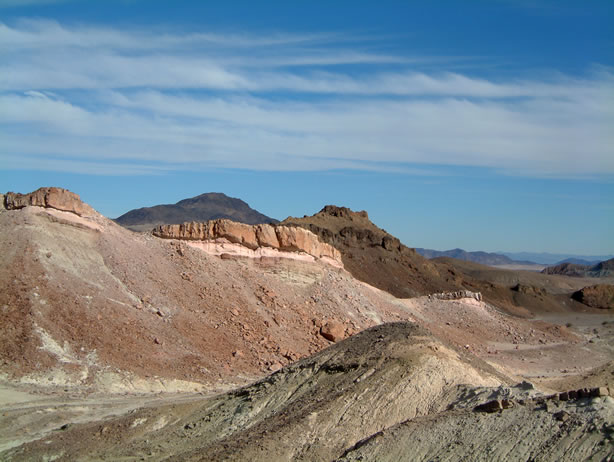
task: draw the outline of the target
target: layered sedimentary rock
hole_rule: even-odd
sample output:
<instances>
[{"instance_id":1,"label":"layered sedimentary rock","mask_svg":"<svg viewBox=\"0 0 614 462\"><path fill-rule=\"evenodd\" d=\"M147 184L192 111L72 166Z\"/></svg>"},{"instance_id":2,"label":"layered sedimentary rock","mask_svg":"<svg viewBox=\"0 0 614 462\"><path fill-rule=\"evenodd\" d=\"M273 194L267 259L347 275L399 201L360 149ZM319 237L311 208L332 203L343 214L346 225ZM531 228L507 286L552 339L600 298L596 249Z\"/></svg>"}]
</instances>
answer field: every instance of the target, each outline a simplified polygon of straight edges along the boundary
<instances>
[{"instance_id":1,"label":"layered sedimentary rock","mask_svg":"<svg viewBox=\"0 0 614 462\"><path fill-rule=\"evenodd\" d=\"M341 259L340 252L329 244L321 242L315 234L303 228L272 225L267 224L253 225L248 225L225 219L219 219L206 222L193 222L176 225L163 225L156 227L153 231L154 235L161 238L195 241L210 241L225 240L234 244L238 244L251 250L255 250L263 248L269 248L285 252L303 252L317 258L329 258L340 263Z\"/></svg>"},{"instance_id":2,"label":"layered sedimentary rock","mask_svg":"<svg viewBox=\"0 0 614 462\"><path fill-rule=\"evenodd\" d=\"M9 210L20 209L29 206L37 206L71 212L81 216L91 215L95 213L91 207L81 201L80 196L65 189L54 187L44 187L28 194L24 194L9 192L3 196L3 207Z\"/></svg>"}]
</instances>

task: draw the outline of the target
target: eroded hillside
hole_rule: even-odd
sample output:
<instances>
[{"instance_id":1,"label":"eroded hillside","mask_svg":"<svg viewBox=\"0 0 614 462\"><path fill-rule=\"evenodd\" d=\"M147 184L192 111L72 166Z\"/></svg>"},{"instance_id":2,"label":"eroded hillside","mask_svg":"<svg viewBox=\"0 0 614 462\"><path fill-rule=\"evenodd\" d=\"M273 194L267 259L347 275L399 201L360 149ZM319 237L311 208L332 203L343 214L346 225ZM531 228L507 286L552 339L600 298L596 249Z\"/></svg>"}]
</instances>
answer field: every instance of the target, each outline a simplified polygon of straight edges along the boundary
<instances>
[{"instance_id":1,"label":"eroded hillside","mask_svg":"<svg viewBox=\"0 0 614 462\"><path fill-rule=\"evenodd\" d=\"M279 460L402 460L398 454L411 454L417 460L459 456L474 459L524 460L542 452L546 460L603 457L612 441L611 359L614 354L614 318L609 310L581 311L575 304L550 306L552 294L562 297L579 281L568 277L500 271L469 263L428 262L369 222L366 214L328 207L317 220L317 233L291 226L243 225L224 220L162 228L156 233L132 233L102 216L67 190L46 187L29 195L6 195L0 209L0 306L4 322L0 324L0 458L11 460L98 460L104 457L120 460L269 460L272 453ZM410 285L408 290L427 291L425 296L401 299L353 277L352 268L362 268L367 276L392 267ZM489 429L512 432L521 425L536 436L527 446L520 432L503 444ZM596 389L561 403L552 392L589 387ZM500 288L512 297L508 311L491 303L489 297ZM495 414L474 411L477 406L495 401ZM415 430L426 424L434 431ZM524 316L512 316L514 306ZM316 236L328 236L328 245Z\"/></svg>"}]
</instances>

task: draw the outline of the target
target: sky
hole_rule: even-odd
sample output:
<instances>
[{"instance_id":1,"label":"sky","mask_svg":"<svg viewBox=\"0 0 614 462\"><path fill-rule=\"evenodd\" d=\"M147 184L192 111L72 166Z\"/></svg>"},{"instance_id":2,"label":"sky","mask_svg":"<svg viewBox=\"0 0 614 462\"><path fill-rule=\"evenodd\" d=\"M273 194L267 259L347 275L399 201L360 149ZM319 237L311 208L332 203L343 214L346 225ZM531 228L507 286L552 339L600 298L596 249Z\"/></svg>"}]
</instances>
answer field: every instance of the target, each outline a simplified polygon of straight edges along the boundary
<instances>
[{"instance_id":1,"label":"sky","mask_svg":"<svg viewBox=\"0 0 614 462\"><path fill-rule=\"evenodd\" d=\"M328 203L368 211L371 220L412 247L516 252L520 251L594 255L614 254L614 3L610 1L521 0L455 1L244 1L204 2L144 0L0 0L0 191L28 192L42 186L60 186L74 191L101 213L114 218L134 208L176 201L207 192L220 192L243 199L260 212L275 218L311 215Z\"/></svg>"}]
</instances>

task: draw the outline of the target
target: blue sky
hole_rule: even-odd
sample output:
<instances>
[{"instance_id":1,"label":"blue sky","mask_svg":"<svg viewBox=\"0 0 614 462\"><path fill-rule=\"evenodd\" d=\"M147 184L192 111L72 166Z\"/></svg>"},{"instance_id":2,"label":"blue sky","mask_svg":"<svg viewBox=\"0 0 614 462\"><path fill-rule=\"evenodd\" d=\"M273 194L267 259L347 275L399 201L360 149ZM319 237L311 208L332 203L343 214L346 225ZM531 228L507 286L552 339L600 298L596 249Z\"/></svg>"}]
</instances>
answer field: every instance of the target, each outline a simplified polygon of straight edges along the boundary
<instances>
[{"instance_id":1,"label":"blue sky","mask_svg":"<svg viewBox=\"0 0 614 462\"><path fill-rule=\"evenodd\" d=\"M0 189L25 192L47 184L69 188L107 216L115 217L134 207L169 203L204 192L218 191L244 199L260 212L279 218L312 214L329 203L367 210L374 221L412 247L497 251L543 251L591 255L614 253L614 1L577 2L519 0L415 2L379 1L213 2L0 0Z\"/></svg>"}]
</instances>

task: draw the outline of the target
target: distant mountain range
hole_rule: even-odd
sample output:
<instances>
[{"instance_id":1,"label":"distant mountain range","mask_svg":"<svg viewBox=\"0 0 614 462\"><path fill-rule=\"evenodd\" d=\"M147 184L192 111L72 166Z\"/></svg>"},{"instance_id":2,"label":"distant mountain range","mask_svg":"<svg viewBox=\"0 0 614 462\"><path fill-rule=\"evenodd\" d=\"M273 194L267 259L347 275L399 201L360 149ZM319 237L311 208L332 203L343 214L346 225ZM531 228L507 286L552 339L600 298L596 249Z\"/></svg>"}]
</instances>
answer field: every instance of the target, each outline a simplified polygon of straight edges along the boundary
<instances>
[{"instance_id":1,"label":"distant mountain range","mask_svg":"<svg viewBox=\"0 0 614 462\"><path fill-rule=\"evenodd\" d=\"M590 256L562 254L519 252L502 252L494 253L479 251L466 251L459 248L443 251L421 248L414 249L421 255L429 259L441 257L447 257L491 266L508 265L561 265L568 264L588 266L594 266L604 261L612 259L614 255L594 256Z\"/></svg>"},{"instance_id":2,"label":"distant mountain range","mask_svg":"<svg viewBox=\"0 0 614 462\"><path fill-rule=\"evenodd\" d=\"M514 260L521 260L534 262L538 264L551 265L556 265L564 263L569 263L593 265L599 262L614 258L614 255L602 255L592 256L582 255L564 254L542 253L520 252L497 252Z\"/></svg>"},{"instance_id":3,"label":"distant mountain range","mask_svg":"<svg viewBox=\"0 0 614 462\"><path fill-rule=\"evenodd\" d=\"M545 268L541 273L548 274L554 274L578 277L606 277L614 275L614 259L611 259L599 262L593 265L586 265L571 263L567 262Z\"/></svg>"},{"instance_id":4,"label":"distant mountain range","mask_svg":"<svg viewBox=\"0 0 614 462\"><path fill-rule=\"evenodd\" d=\"M249 224L272 223L277 223L278 221L253 209L245 202L237 198L233 198L221 193L206 193L195 197L182 200L174 204L167 204L141 208L132 210L113 220L126 228L136 231L150 231L156 226L163 224L178 224L191 221L204 221L225 218L238 222Z\"/></svg>"},{"instance_id":5,"label":"distant mountain range","mask_svg":"<svg viewBox=\"0 0 614 462\"><path fill-rule=\"evenodd\" d=\"M421 255L429 259L441 257L447 257L491 266L502 265L509 265L516 264L528 265L535 264L531 261L521 261L513 260L505 255L480 251L469 252L459 248L443 251L439 251L431 249L417 248L415 250Z\"/></svg>"}]
</instances>

